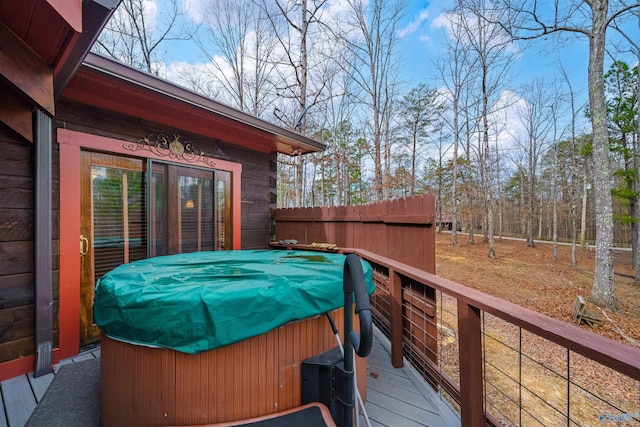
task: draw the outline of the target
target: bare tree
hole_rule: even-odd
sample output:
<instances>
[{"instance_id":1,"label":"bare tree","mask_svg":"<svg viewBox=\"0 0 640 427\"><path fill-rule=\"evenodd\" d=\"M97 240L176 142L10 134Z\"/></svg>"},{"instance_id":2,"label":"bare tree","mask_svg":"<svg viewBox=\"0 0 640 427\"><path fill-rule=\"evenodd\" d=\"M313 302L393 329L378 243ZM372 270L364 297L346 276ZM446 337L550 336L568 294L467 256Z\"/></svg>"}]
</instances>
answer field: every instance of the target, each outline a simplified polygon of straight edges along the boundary
<instances>
[{"instance_id":1,"label":"bare tree","mask_svg":"<svg viewBox=\"0 0 640 427\"><path fill-rule=\"evenodd\" d=\"M394 88L397 77L397 61L395 57L399 38L397 27L406 7L405 0L373 0L369 1L359 0L347 0L348 10L348 17L343 26L343 38L353 59L347 70L359 87L362 94L360 101L368 107L371 126L371 140L373 145L374 179L375 191L379 200L384 199L383 140L389 133L389 122L393 100Z\"/></svg>"},{"instance_id":2,"label":"bare tree","mask_svg":"<svg viewBox=\"0 0 640 427\"><path fill-rule=\"evenodd\" d=\"M274 66L271 56L275 46L276 39L267 27L268 23L256 5L250 2L239 2L232 0L208 1L203 7L202 20L204 24L200 36L195 38L196 43L209 60L213 79L226 96L222 96L227 103L257 116L262 116L273 101L275 95L272 80Z\"/></svg>"},{"instance_id":3,"label":"bare tree","mask_svg":"<svg viewBox=\"0 0 640 427\"><path fill-rule=\"evenodd\" d=\"M486 0L459 0L460 9L459 23L465 29L467 41L477 57L477 64L480 69L480 90L481 98L477 129L481 143L479 147L480 172L485 208L485 236L489 247L488 256L492 259L496 259L494 233L494 207L493 176L490 145L490 119L492 98L499 92L499 85L504 84L504 80L509 69L510 57L508 50L510 43L506 33L502 27L487 20L485 16L490 15L498 21L506 17L503 11L490 10Z\"/></svg>"},{"instance_id":4,"label":"bare tree","mask_svg":"<svg viewBox=\"0 0 640 427\"><path fill-rule=\"evenodd\" d=\"M459 214L458 203L458 161L460 140L464 127L461 121L462 116L461 107L461 99L464 87L470 84L475 63L469 52L468 46L465 42L464 31L458 26L449 26L446 41L447 54L437 65L441 79L447 89L446 97L450 103L450 120L446 121L449 125L453 139L452 165L451 204L450 210L452 217L452 229L451 242L452 246L457 246L457 230Z\"/></svg>"},{"instance_id":5,"label":"bare tree","mask_svg":"<svg viewBox=\"0 0 640 427\"><path fill-rule=\"evenodd\" d=\"M123 0L120 4L100 35L93 48L96 52L106 54L119 61L145 71L152 74L158 74L162 58L158 56L157 52L163 42L174 40L187 40L192 38L196 28L190 29L182 24L182 17L187 13L181 9L181 3L177 0L167 0L167 6L159 18L155 3L144 0Z\"/></svg>"},{"instance_id":6,"label":"bare tree","mask_svg":"<svg viewBox=\"0 0 640 427\"><path fill-rule=\"evenodd\" d=\"M536 184L538 163L540 156L549 142L549 134L554 123L553 110L549 107L553 107L552 100L546 89L546 83L540 79L526 86L523 98L527 104L518 104L515 109L522 126L525 130L524 141L520 141L520 138L516 138L523 149L528 166L527 171L527 245L533 248L534 244L533 232L534 210L536 195Z\"/></svg>"},{"instance_id":7,"label":"bare tree","mask_svg":"<svg viewBox=\"0 0 640 427\"><path fill-rule=\"evenodd\" d=\"M578 182L578 171L577 156L572 154L570 165L571 183L569 189L569 198L571 221L571 240L572 244L571 255L571 265L576 268L577 264L577 222ZM569 102L569 106L571 114L570 129L570 143L572 153L577 153L576 129L577 115L580 110L576 108L575 101L575 94L571 82L563 65L561 63L560 67L563 78L568 90ZM584 234L581 233L582 240L584 240ZM554 144L558 141L554 138ZM586 203L586 191L584 195ZM586 177L586 171L583 172Z\"/></svg>"},{"instance_id":8,"label":"bare tree","mask_svg":"<svg viewBox=\"0 0 640 427\"><path fill-rule=\"evenodd\" d=\"M279 79L275 89L281 102L274 111L277 119L290 128L304 134L308 133L308 110L323 100L323 97L330 97L326 89L327 80L335 75L316 75L315 80L310 77L316 64L310 62L313 43L312 36L322 39L318 31L325 28L322 22L322 14L327 4L327 0L317 0L275 1L275 13L270 6L271 2L261 0L261 6L272 27L279 46L280 57L275 59L278 65L276 69L279 74ZM296 156L290 163L295 171L295 206L302 206L304 183L305 160L304 156ZM333 56L327 53L318 58L319 62L330 60ZM335 73L336 67L315 67L327 72ZM289 100L294 104L285 104Z\"/></svg>"},{"instance_id":9,"label":"bare tree","mask_svg":"<svg viewBox=\"0 0 640 427\"><path fill-rule=\"evenodd\" d=\"M604 60L607 30L615 19L622 15L640 7L638 2L629 3L625 1L615 2L611 6L608 0L575 0L553 4L541 4L534 0L499 0L497 6L510 11L509 21L503 21L504 26L515 39L533 39L556 33L567 32L586 36L589 41L589 56L588 75L589 97L593 137L593 152L596 226L596 264L593 284L589 299L598 305L614 309L618 307L614 292L613 255L613 219L612 198L610 185L611 173L609 162L609 153L607 121L607 113L604 89ZM489 15L486 19L493 20Z\"/></svg>"}]
</instances>

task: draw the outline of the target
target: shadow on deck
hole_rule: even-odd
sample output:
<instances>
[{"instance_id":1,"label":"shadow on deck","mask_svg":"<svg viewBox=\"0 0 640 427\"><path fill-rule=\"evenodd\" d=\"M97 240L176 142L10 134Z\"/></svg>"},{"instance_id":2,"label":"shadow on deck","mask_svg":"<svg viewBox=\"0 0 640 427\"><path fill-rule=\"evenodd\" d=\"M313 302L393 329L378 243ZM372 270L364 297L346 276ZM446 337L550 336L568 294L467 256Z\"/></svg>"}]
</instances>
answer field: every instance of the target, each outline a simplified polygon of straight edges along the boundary
<instances>
[{"instance_id":1,"label":"shadow on deck","mask_svg":"<svg viewBox=\"0 0 640 427\"><path fill-rule=\"evenodd\" d=\"M407 362L404 368L393 368L390 362L390 343L376 328L373 349L368 361L367 401L365 407L372 426L439 426L460 426L459 417L418 375ZM32 374L23 375L0 383L2 402L0 409L0 427L20 427L24 426L62 366L67 364L85 361L100 357L100 349L97 348L63 361L55 367L55 372L35 379ZM66 420L73 424L73 414L67 413L68 409L57 407L65 411ZM92 419L86 419L84 425L91 426L98 417L95 413ZM366 425L364 417L360 416L360 425ZM99 396L92 396L95 401L99 400ZM55 418L51 417L48 421L53 422ZM54 425L49 423L39 425Z\"/></svg>"}]
</instances>

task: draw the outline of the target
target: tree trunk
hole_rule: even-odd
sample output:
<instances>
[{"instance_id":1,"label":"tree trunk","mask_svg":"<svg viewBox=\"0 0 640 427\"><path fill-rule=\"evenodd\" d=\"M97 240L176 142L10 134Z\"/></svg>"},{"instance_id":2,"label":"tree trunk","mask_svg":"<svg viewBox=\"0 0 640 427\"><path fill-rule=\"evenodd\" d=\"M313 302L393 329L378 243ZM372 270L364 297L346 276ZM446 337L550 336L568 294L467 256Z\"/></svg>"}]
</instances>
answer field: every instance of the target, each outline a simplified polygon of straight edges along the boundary
<instances>
[{"instance_id":1,"label":"tree trunk","mask_svg":"<svg viewBox=\"0 0 640 427\"><path fill-rule=\"evenodd\" d=\"M634 284L640 284L640 250L637 245L640 244L640 206L638 206L638 195L636 195L636 202L633 217L636 221L635 224L634 243L633 264L635 271ZM640 192L640 162L639 158L640 154L640 106L639 104L637 114L637 125L636 134L634 140L634 168L636 172L635 175L635 190ZM640 104L640 50L638 50L638 68L636 78L636 102ZM639 22L640 20L640 16L638 16Z\"/></svg>"},{"instance_id":2,"label":"tree trunk","mask_svg":"<svg viewBox=\"0 0 640 427\"><path fill-rule=\"evenodd\" d=\"M587 202L587 196L588 186L586 166L586 160L585 165L583 179L582 207L581 216L580 242L581 250L588 250L588 243L586 240L586 224Z\"/></svg>"},{"instance_id":3,"label":"tree trunk","mask_svg":"<svg viewBox=\"0 0 640 427\"><path fill-rule=\"evenodd\" d=\"M493 200L491 188L491 165L489 159L489 152L488 105L486 82L486 70L483 79L483 111L482 115L483 125L484 158L486 167L484 177L485 175L485 192L486 214L486 228L485 235L487 239L489 247L488 255L490 259L496 259L494 229L493 206Z\"/></svg>"},{"instance_id":4,"label":"tree trunk","mask_svg":"<svg viewBox=\"0 0 640 427\"><path fill-rule=\"evenodd\" d=\"M608 4L608 0L593 0L591 3L593 23L590 40L590 49L588 73L588 84L590 95L591 120L593 129L594 188L595 198L596 244L594 281L589 297L590 301L600 306L611 309L617 309L617 303L614 292L613 245L613 214L611 188L610 182L611 176L609 161L609 147L607 121L607 113L604 89L604 59Z\"/></svg>"},{"instance_id":5,"label":"tree trunk","mask_svg":"<svg viewBox=\"0 0 640 427\"><path fill-rule=\"evenodd\" d=\"M452 227L451 246L457 246L457 219L458 215L457 194L457 172L458 150L459 139L458 128L458 101L456 96L453 103L454 139L452 167L452 174L453 174L451 191L452 219Z\"/></svg>"},{"instance_id":6,"label":"tree trunk","mask_svg":"<svg viewBox=\"0 0 640 427\"><path fill-rule=\"evenodd\" d=\"M551 194L553 199L552 204L552 240L553 244L552 253L552 258L554 262L558 262L558 253L557 249L558 243L558 228L557 199L557 184L556 180L557 172L556 174L558 161L556 155L554 160L553 168L553 172L552 189Z\"/></svg>"},{"instance_id":7,"label":"tree trunk","mask_svg":"<svg viewBox=\"0 0 640 427\"><path fill-rule=\"evenodd\" d=\"M530 247L534 247L533 226L534 228L534 201L535 197L534 193L535 189L535 167L534 150L535 140L531 134L534 128L531 119L529 119L529 127L530 131L529 140L529 151L528 155L529 159L529 170L527 182L528 197L527 216L527 245ZM542 220L542 215L540 215L540 220ZM539 230L541 227L541 222L540 224Z\"/></svg>"}]
</instances>

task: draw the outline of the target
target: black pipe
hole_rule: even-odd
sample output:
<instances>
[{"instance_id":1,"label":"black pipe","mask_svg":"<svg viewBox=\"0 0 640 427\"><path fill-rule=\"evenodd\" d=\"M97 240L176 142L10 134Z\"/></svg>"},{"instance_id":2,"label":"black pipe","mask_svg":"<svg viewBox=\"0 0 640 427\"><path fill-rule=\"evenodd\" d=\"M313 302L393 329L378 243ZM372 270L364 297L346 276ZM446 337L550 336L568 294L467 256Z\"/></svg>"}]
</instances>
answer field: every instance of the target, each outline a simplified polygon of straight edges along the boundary
<instances>
[{"instance_id":1,"label":"black pipe","mask_svg":"<svg viewBox=\"0 0 640 427\"><path fill-rule=\"evenodd\" d=\"M344 350L345 392L344 401L345 407L343 425L347 427L351 427L353 422L354 392L353 378L354 373L353 350L359 357L367 357L371 351L373 338L371 317L370 302L360 258L354 254L349 254L345 260L343 289L344 295L344 333L345 337ZM352 295L355 295L356 309L355 311L359 318L360 328L360 336L353 328L353 305Z\"/></svg>"}]
</instances>

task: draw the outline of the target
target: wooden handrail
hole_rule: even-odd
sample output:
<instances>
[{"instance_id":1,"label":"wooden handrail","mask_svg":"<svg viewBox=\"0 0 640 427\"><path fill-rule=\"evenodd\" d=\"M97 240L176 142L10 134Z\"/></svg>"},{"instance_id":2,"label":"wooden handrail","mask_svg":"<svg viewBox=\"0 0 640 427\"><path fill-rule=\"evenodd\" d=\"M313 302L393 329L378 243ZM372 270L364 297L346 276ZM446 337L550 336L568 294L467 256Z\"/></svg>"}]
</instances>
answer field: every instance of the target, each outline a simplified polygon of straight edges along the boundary
<instances>
[{"instance_id":1,"label":"wooden handrail","mask_svg":"<svg viewBox=\"0 0 640 427\"><path fill-rule=\"evenodd\" d=\"M640 381L640 350L583 329L575 325L552 318L425 271L363 249L342 247L338 251L344 254L354 253L386 272L378 278L388 290L389 317L388 322L393 367L401 367L403 363L405 341L403 295L407 289L415 290L414 286L423 286L425 296L436 290L457 300L459 351L459 380L458 384L444 372L438 372L438 366L425 355L419 362L428 382L439 379L444 391L459 403L462 425L484 425L497 426L501 424L484 407L484 364L482 342L482 324L481 317L483 311L567 349L621 373L634 380ZM314 249L308 245L295 245L297 249ZM432 296L426 298L426 302L435 303ZM274 244L273 248L290 246Z\"/></svg>"},{"instance_id":2,"label":"wooden handrail","mask_svg":"<svg viewBox=\"0 0 640 427\"><path fill-rule=\"evenodd\" d=\"M541 314L501 299L464 286L452 281L376 254L369 251L356 249L343 249L344 252L353 252L365 259L390 269L397 274L404 276L424 285L431 287L457 299L458 301L502 319L572 351L600 363L633 379L640 381L640 350L586 330L574 325Z\"/></svg>"}]
</instances>

